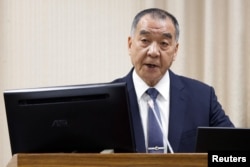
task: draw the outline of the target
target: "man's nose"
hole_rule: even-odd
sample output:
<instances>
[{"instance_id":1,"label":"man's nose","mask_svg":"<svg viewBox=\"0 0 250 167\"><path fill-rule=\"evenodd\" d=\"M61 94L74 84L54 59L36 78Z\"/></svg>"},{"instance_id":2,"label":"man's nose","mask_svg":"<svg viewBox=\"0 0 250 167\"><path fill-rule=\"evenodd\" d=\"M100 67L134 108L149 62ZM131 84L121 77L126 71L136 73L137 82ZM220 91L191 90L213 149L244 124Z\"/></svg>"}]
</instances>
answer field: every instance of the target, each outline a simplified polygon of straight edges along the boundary
<instances>
[{"instance_id":1,"label":"man's nose","mask_svg":"<svg viewBox=\"0 0 250 167\"><path fill-rule=\"evenodd\" d=\"M151 57L156 57L160 55L160 52L158 44L156 42L152 42L149 47L148 51L148 55L153 56Z\"/></svg>"}]
</instances>

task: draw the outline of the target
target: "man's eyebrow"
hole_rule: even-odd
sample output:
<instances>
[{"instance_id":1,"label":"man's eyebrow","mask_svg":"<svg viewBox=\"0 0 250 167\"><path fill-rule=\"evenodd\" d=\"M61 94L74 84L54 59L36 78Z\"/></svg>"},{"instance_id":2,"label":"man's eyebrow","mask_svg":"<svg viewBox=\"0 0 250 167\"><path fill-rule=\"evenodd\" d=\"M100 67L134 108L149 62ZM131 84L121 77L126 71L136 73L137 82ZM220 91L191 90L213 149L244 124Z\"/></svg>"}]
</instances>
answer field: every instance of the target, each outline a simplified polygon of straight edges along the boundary
<instances>
[{"instance_id":1,"label":"man's eyebrow","mask_svg":"<svg viewBox=\"0 0 250 167\"><path fill-rule=\"evenodd\" d=\"M140 35L146 35L150 34L150 32L145 30L141 30L140 33Z\"/></svg>"},{"instance_id":2,"label":"man's eyebrow","mask_svg":"<svg viewBox=\"0 0 250 167\"><path fill-rule=\"evenodd\" d=\"M173 35L170 33L163 33L162 35L164 38L171 39L173 38ZM149 31L145 30L141 30L139 34L142 35L147 35L151 34Z\"/></svg>"},{"instance_id":3,"label":"man's eyebrow","mask_svg":"<svg viewBox=\"0 0 250 167\"><path fill-rule=\"evenodd\" d=\"M171 39L173 38L173 35L170 33L163 33L162 36L166 38ZM151 34L149 31L145 30L141 30L139 34L142 35L147 35Z\"/></svg>"},{"instance_id":4,"label":"man's eyebrow","mask_svg":"<svg viewBox=\"0 0 250 167\"><path fill-rule=\"evenodd\" d=\"M173 37L171 33L163 33L163 35L165 38L172 39Z\"/></svg>"}]
</instances>

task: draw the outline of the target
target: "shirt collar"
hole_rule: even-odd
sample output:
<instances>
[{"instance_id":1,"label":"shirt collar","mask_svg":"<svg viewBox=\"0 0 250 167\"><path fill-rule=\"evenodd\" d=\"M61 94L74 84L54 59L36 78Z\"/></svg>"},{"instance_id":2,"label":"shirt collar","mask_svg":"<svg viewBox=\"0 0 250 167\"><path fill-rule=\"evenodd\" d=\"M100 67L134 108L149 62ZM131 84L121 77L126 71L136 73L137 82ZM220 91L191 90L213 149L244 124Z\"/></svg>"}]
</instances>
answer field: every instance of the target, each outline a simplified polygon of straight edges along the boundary
<instances>
[{"instance_id":1,"label":"shirt collar","mask_svg":"<svg viewBox=\"0 0 250 167\"><path fill-rule=\"evenodd\" d=\"M161 96L166 100L170 99L169 98L169 92L170 84L169 71L166 71L165 75L162 78L154 87L155 88L156 88ZM141 98L147 89L150 88L138 75L134 70L132 75L134 84L135 85L135 89L138 101Z\"/></svg>"}]
</instances>

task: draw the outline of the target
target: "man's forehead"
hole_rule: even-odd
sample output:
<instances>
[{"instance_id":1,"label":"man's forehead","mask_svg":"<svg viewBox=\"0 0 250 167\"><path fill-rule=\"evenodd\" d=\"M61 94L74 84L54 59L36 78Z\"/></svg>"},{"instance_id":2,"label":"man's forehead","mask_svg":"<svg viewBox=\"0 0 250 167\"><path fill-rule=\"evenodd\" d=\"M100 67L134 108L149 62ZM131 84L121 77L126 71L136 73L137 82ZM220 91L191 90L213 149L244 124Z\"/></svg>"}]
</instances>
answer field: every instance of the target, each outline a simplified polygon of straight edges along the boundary
<instances>
[{"instance_id":1,"label":"man's forehead","mask_svg":"<svg viewBox=\"0 0 250 167\"><path fill-rule=\"evenodd\" d=\"M161 36L165 38L172 39L175 33L175 29L173 24L171 20L169 19L154 19L147 16L148 17L144 16L146 17L142 18L141 19L137 26L136 31L137 35L154 35L156 34Z\"/></svg>"},{"instance_id":2,"label":"man's forehead","mask_svg":"<svg viewBox=\"0 0 250 167\"><path fill-rule=\"evenodd\" d=\"M175 32L175 29L173 24L171 20L171 19L168 18L164 19L154 19L148 16L145 16L141 18L137 25L137 31L139 31L139 32L144 29L147 31L160 31L164 32L165 30L166 32L168 31L170 32L171 31Z\"/></svg>"}]
</instances>

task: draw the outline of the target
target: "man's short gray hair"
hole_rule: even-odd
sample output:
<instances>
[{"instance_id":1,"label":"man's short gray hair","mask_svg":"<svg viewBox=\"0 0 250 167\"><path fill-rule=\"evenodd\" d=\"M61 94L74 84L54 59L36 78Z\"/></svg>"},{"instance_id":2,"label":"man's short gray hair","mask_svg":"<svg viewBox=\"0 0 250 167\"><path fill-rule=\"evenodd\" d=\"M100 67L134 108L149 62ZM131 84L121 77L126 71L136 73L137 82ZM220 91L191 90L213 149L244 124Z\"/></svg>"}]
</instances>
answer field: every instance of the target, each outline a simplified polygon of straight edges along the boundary
<instances>
[{"instance_id":1,"label":"man's short gray hair","mask_svg":"<svg viewBox=\"0 0 250 167\"><path fill-rule=\"evenodd\" d=\"M171 19L172 23L173 22L175 29L175 37L176 41L178 41L180 32L179 27L178 21L177 20L173 15L166 11L158 8L148 8L150 9L146 9L138 13L134 18L131 29L131 36L133 36L138 23L142 17L148 14L154 18L159 19L165 20L167 18Z\"/></svg>"}]
</instances>

